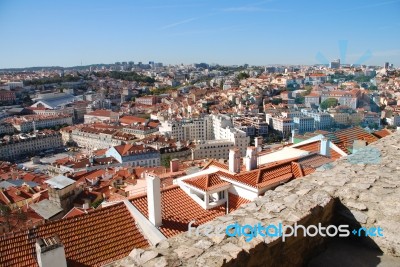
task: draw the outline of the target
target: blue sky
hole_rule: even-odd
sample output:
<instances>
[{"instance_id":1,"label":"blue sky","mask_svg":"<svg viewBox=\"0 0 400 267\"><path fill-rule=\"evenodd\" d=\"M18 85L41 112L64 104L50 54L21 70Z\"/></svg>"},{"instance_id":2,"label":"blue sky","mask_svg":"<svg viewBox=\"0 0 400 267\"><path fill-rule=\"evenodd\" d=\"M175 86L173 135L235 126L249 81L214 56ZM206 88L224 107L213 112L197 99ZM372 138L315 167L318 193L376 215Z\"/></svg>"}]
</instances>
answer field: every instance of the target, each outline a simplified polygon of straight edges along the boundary
<instances>
[{"instance_id":1,"label":"blue sky","mask_svg":"<svg viewBox=\"0 0 400 267\"><path fill-rule=\"evenodd\" d=\"M153 61L168 64L187 63L252 64L257 65L280 64L313 64L341 57L341 53L346 56L345 63L356 63L365 52L371 55L361 58L361 63L382 65L386 60L400 67L400 0L385 0L379 1L361 0L311 1L289 0L262 1L210 0L176 0L170 1L140 0L80 0L58 1L42 0L38 1L0 0L0 68L35 66L69 66L98 63L112 63L118 61Z\"/></svg>"}]
</instances>

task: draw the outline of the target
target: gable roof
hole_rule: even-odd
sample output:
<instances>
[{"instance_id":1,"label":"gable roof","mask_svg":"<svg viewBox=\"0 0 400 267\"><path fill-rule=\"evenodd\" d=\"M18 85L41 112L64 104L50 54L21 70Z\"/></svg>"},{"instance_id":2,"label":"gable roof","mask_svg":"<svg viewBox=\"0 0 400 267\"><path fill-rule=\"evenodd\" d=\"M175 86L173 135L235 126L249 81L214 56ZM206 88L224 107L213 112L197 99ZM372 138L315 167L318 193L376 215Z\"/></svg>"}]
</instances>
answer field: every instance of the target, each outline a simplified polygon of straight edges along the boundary
<instances>
[{"instance_id":1,"label":"gable roof","mask_svg":"<svg viewBox=\"0 0 400 267\"><path fill-rule=\"evenodd\" d=\"M136 226L135 221L123 202L119 204L96 210L88 214L78 215L73 217L50 222L28 230L15 232L6 235L0 236L0 266L7 266L34 267L38 266L36 258L35 245L36 238L41 237L47 237L58 235L64 246L68 266L100 266L122 258L127 256L133 248L141 248L150 246L148 242Z\"/></svg>"},{"instance_id":2,"label":"gable roof","mask_svg":"<svg viewBox=\"0 0 400 267\"><path fill-rule=\"evenodd\" d=\"M215 173L210 173L212 174L208 174L184 180L183 182L184 182L190 185L203 191L210 191L214 189L230 185L230 183L222 180L223 179L220 179L219 175Z\"/></svg>"},{"instance_id":3,"label":"gable roof","mask_svg":"<svg viewBox=\"0 0 400 267\"><path fill-rule=\"evenodd\" d=\"M207 210L203 208L197 203L185 192L178 186L175 185L161 191L162 211L162 225L158 228L165 237L170 237L188 230L188 226L191 221L195 220L194 226L198 226L214 219L215 218L226 214L226 205L223 204L212 209ZM134 198L131 200L133 205L148 219L147 195L143 195ZM250 201L230 193L228 194L229 203L229 210L230 212L237 209L241 204L250 202Z\"/></svg>"}]
</instances>

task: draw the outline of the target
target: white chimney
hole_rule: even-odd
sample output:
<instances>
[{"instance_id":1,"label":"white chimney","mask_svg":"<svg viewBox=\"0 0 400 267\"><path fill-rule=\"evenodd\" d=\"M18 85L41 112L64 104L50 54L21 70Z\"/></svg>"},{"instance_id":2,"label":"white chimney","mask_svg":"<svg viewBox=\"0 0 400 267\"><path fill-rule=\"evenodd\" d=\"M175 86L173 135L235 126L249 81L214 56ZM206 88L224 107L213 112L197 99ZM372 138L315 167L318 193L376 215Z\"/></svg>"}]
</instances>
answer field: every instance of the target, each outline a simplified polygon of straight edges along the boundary
<instances>
[{"instance_id":1,"label":"white chimney","mask_svg":"<svg viewBox=\"0 0 400 267\"><path fill-rule=\"evenodd\" d=\"M147 193L148 210L150 222L157 227L161 226L162 224L161 201L160 182L160 178L156 175L153 173L146 173Z\"/></svg>"},{"instance_id":2,"label":"white chimney","mask_svg":"<svg viewBox=\"0 0 400 267\"><path fill-rule=\"evenodd\" d=\"M246 153L245 162L246 170L249 171L253 170L257 168L257 154L256 147L248 147Z\"/></svg>"},{"instance_id":3,"label":"white chimney","mask_svg":"<svg viewBox=\"0 0 400 267\"><path fill-rule=\"evenodd\" d=\"M36 249L37 259L39 267L51 267L55 266L60 267L67 267L65 252L64 247L60 240L57 236L52 236L50 237L42 238L38 238L35 245Z\"/></svg>"},{"instance_id":4,"label":"white chimney","mask_svg":"<svg viewBox=\"0 0 400 267\"><path fill-rule=\"evenodd\" d=\"M324 137L324 138L321 139L320 152L320 154L328 157L330 156L330 143L329 139L328 139Z\"/></svg>"},{"instance_id":5,"label":"white chimney","mask_svg":"<svg viewBox=\"0 0 400 267\"><path fill-rule=\"evenodd\" d=\"M237 148L232 148L234 149L230 149L229 154L229 171L235 173L239 173L240 171L240 158L241 160L240 154L240 150Z\"/></svg>"},{"instance_id":6,"label":"white chimney","mask_svg":"<svg viewBox=\"0 0 400 267\"><path fill-rule=\"evenodd\" d=\"M292 132L291 141L293 144L295 143L294 140L296 134L298 134L298 130L296 129L294 129L290 132Z\"/></svg>"},{"instance_id":7,"label":"white chimney","mask_svg":"<svg viewBox=\"0 0 400 267\"><path fill-rule=\"evenodd\" d=\"M258 136L260 137L256 137L255 140L255 145L257 152L260 152L262 150L263 138L264 137Z\"/></svg>"}]
</instances>

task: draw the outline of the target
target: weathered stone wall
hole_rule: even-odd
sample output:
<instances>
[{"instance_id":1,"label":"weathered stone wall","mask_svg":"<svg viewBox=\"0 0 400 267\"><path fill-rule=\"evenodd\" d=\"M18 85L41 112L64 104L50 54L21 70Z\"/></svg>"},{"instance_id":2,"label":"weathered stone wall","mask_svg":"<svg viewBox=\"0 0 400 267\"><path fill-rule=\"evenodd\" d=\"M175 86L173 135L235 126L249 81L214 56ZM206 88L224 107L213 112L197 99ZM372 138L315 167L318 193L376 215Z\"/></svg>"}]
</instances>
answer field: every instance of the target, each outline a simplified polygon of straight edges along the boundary
<instances>
[{"instance_id":1,"label":"weathered stone wall","mask_svg":"<svg viewBox=\"0 0 400 267\"><path fill-rule=\"evenodd\" d=\"M400 191L400 134L395 133L359 151L355 154L337 161L306 177L292 181L273 190L266 192L264 196L228 215L218 218L208 224L214 225L221 224L227 225L237 222L243 224L277 224L281 222L285 225L297 223L303 225L341 223L366 227L379 226L383 229L384 237L371 237L370 242L377 246L386 254L400 256L400 205L399 201ZM111 266L301 266L323 249L325 240L320 237L294 237L282 242L281 238L268 238L264 241L260 236L247 243L243 237L216 236L211 238L203 236L189 236L185 233L161 242L156 248L145 250L136 249L126 258Z\"/></svg>"}]
</instances>

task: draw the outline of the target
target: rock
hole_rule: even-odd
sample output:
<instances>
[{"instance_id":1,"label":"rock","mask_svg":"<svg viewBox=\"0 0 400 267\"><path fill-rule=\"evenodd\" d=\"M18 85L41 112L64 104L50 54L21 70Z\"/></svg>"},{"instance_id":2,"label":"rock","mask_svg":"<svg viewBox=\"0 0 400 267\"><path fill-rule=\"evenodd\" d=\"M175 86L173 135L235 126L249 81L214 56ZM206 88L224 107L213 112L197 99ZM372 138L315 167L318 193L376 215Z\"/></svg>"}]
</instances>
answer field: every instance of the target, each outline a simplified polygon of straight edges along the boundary
<instances>
[{"instance_id":1,"label":"rock","mask_svg":"<svg viewBox=\"0 0 400 267\"><path fill-rule=\"evenodd\" d=\"M155 246L158 248L162 249L166 249L170 247L170 245L168 241L166 240L164 240L160 242Z\"/></svg>"},{"instance_id":2,"label":"rock","mask_svg":"<svg viewBox=\"0 0 400 267\"><path fill-rule=\"evenodd\" d=\"M197 248L193 247L189 247L185 245L183 245L178 248L174 250L175 254L176 252L179 258L188 259L193 257L197 257L203 253L204 251L204 250Z\"/></svg>"},{"instance_id":3,"label":"rock","mask_svg":"<svg viewBox=\"0 0 400 267\"><path fill-rule=\"evenodd\" d=\"M355 219L360 223L364 223L363 224L367 223L368 216L362 212L355 210L350 210Z\"/></svg>"},{"instance_id":4,"label":"rock","mask_svg":"<svg viewBox=\"0 0 400 267\"><path fill-rule=\"evenodd\" d=\"M129 257L131 257L134 262L139 263L140 263L140 258L141 254L145 251L142 249L134 249L130 252Z\"/></svg>"},{"instance_id":5,"label":"rock","mask_svg":"<svg viewBox=\"0 0 400 267\"><path fill-rule=\"evenodd\" d=\"M242 248L239 247L231 243L228 243L224 245L220 248L223 250L227 252L228 252L234 259L241 250L242 252Z\"/></svg>"},{"instance_id":6,"label":"rock","mask_svg":"<svg viewBox=\"0 0 400 267\"><path fill-rule=\"evenodd\" d=\"M298 191L295 193L301 196L308 194L311 190L312 189L303 189Z\"/></svg>"},{"instance_id":7,"label":"rock","mask_svg":"<svg viewBox=\"0 0 400 267\"><path fill-rule=\"evenodd\" d=\"M161 257L160 257L153 259L149 261L145 264L142 266L147 267L164 267L168 266L168 263L165 257L163 256Z\"/></svg>"},{"instance_id":8,"label":"rock","mask_svg":"<svg viewBox=\"0 0 400 267\"><path fill-rule=\"evenodd\" d=\"M288 196L283 199L285 201L283 202L289 203L293 203L300 197L296 194L292 194Z\"/></svg>"},{"instance_id":9,"label":"rock","mask_svg":"<svg viewBox=\"0 0 400 267\"><path fill-rule=\"evenodd\" d=\"M213 244L212 242L205 240L202 240L198 241L198 242L194 244L194 247L201 249L206 250L212 246Z\"/></svg>"},{"instance_id":10,"label":"rock","mask_svg":"<svg viewBox=\"0 0 400 267\"><path fill-rule=\"evenodd\" d=\"M362 203L350 201L348 201L346 205L346 206L357 209L358 210L363 211L367 210L367 207Z\"/></svg>"},{"instance_id":11,"label":"rock","mask_svg":"<svg viewBox=\"0 0 400 267\"><path fill-rule=\"evenodd\" d=\"M269 203L265 205L265 210L266 208L267 212L271 212L278 213L285 209L287 207L283 204L279 203Z\"/></svg>"},{"instance_id":12,"label":"rock","mask_svg":"<svg viewBox=\"0 0 400 267\"><path fill-rule=\"evenodd\" d=\"M147 262L152 259L153 259L158 256L158 253L154 251L146 251L142 253L140 257L140 263L143 264Z\"/></svg>"},{"instance_id":13,"label":"rock","mask_svg":"<svg viewBox=\"0 0 400 267\"><path fill-rule=\"evenodd\" d=\"M219 220L223 222L227 222L233 220L233 217L231 216L222 216L218 218Z\"/></svg>"}]
</instances>

